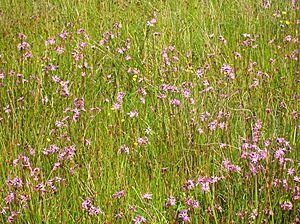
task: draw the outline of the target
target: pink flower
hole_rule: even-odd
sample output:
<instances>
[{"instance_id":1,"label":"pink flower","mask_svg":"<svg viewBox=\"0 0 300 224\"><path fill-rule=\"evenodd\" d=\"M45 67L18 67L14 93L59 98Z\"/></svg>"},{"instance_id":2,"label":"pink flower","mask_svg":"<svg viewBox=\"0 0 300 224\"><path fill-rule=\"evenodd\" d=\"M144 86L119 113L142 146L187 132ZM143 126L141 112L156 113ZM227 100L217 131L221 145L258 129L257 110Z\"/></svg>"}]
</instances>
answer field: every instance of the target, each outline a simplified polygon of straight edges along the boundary
<instances>
[{"instance_id":1,"label":"pink flower","mask_svg":"<svg viewBox=\"0 0 300 224\"><path fill-rule=\"evenodd\" d=\"M123 190L118 192L117 192L112 195L112 198L120 198L124 197L125 193L125 191Z\"/></svg>"},{"instance_id":2,"label":"pink flower","mask_svg":"<svg viewBox=\"0 0 300 224\"><path fill-rule=\"evenodd\" d=\"M183 186L184 189L187 190L192 190L195 186L194 182L192 181L194 180L188 180Z\"/></svg>"},{"instance_id":3,"label":"pink flower","mask_svg":"<svg viewBox=\"0 0 300 224\"><path fill-rule=\"evenodd\" d=\"M49 39L45 41L45 45L47 46L48 45L54 45L55 43L55 38L52 37L50 38Z\"/></svg>"},{"instance_id":4,"label":"pink flower","mask_svg":"<svg viewBox=\"0 0 300 224\"><path fill-rule=\"evenodd\" d=\"M282 205L281 203L281 208L284 210L292 210L293 208L293 204L291 202L287 201L285 201Z\"/></svg>"},{"instance_id":5,"label":"pink flower","mask_svg":"<svg viewBox=\"0 0 300 224\"><path fill-rule=\"evenodd\" d=\"M123 145L119 148L118 153L122 153L129 154L129 148L125 145Z\"/></svg>"},{"instance_id":6,"label":"pink flower","mask_svg":"<svg viewBox=\"0 0 300 224\"><path fill-rule=\"evenodd\" d=\"M176 205L176 201L175 197L171 196L167 199L167 201L164 206L167 207Z\"/></svg>"},{"instance_id":7,"label":"pink flower","mask_svg":"<svg viewBox=\"0 0 300 224\"><path fill-rule=\"evenodd\" d=\"M18 45L18 49L21 50L26 50L30 48L30 47L29 43L28 43L24 41L19 44Z\"/></svg>"},{"instance_id":8,"label":"pink flower","mask_svg":"<svg viewBox=\"0 0 300 224\"><path fill-rule=\"evenodd\" d=\"M138 117L138 115L139 115L137 111L132 111L126 114L131 118Z\"/></svg>"},{"instance_id":9,"label":"pink flower","mask_svg":"<svg viewBox=\"0 0 300 224\"><path fill-rule=\"evenodd\" d=\"M21 33L18 34L19 38L24 40L28 38L27 37L25 34Z\"/></svg>"},{"instance_id":10,"label":"pink flower","mask_svg":"<svg viewBox=\"0 0 300 224\"><path fill-rule=\"evenodd\" d=\"M124 214L121 210L119 213L115 214L115 216L113 217L118 218L122 219Z\"/></svg>"},{"instance_id":11,"label":"pink flower","mask_svg":"<svg viewBox=\"0 0 300 224\"><path fill-rule=\"evenodd\" d=\"M147 193L142 196L142 197L147 200L152 200L152 194L151 193Z\"/></svg>"},{"instance_id":12,"label":"pink flower","mask_svg":"<svg viewBox=\"0 0 300 224\"><path fill-rule=\"evenodd\" d=\"M143 145L150 144L150 143L147 137L145 139L141 138L140 137L137 141L139 145Z\"/></svg>"},{"instance_id":13,"label":"pink flower","mask_svg":"<svg viewBox=\"0 0 300 224\"><path fill-rule=\"evenodd\" d=\"M203 183L201 185L203 186L201 188L202 192L209 192L210 191L209 184L210 183Z\"/></svg>"},{"instance_id":14,"label":"pink flower","mask_svg":"<svg viewBox=\"0 0 300 224\"><path fill-rule=\"evenodd\" d=\"M178 218L183 222L191 223L189 222L191 222L190 218L188 214L188 210L181 210L180 212L179 210Z\"/></svg>"},{"instance_id":15,"label":"pink flower","mask_svg":"<svg viewBox=\"0 0 300 224\"><path fill-rule=\"evenodd\" d=\"M133 220L134 224L146 223L146 219L142 216L141 216L137 215L139 216L135 216Z\"/></svg>"},{"instance_id":16,"label":"pink flower","mask_svg":"<svg viewBox=\"0 0 300 224\"><path fill-rule=\"evenodd\" d=\"M180 107L181 105L180 101L177 99L172 99L170 102L171 104L176 106Z\"/></svg>"},{"instance_id":17,"label":"pink flower","mask_svg":"<svg viewBox=\"0 0 300 224\"><path fill-rule=\"evenodd\" d=\"M4 200L6 204L10 204L15 198L15 194L11 192L9 193L8 194L4 199Z\"/></svg>"},{"instance_id":18,"label":"pink flower","mask_svg":"<svg viewBox=\"0 0 300 224\"><path fill-rule=\"evenodd\" d=\"M289 174L287 175L293 175L294 173L294 168L289 168L287 173Z\"/></svg>"},{"instance_id":19,"label":"pink flower","mask_svg":"<svg viewBox=\"0 0 300 224\"><path fill-rule=\"evenodd\" d=\"M226 75L227 76L229 76L233 81L235 78L234 69L228 64L223 64L223 65L220 70L220 72Z\"/></svg>"},{"instance_id":20,"label":"pink flower","mask_svg":"<svg viewBox=\"0 0 300 224\"><path fill-rule=\"evenodd\" d=\"M57 35L63 40L65 40L67 38L68 34L68 32L61 32L61 33Z\"/></svg>"},{"instance_id":21,"label":"pink flower","mask_svg":"<svg viewBox=\"0 0 300 224\"><path fill-rule=\"evenodd\" d=\"M230 172L237 172L241 171L241 168L239 166L235 166L231 164L229 160L227 158L223 161L223 165L226 170Z\"/></svg>"},{"instance_id":22,"label":"pink flower","mask_svg":"<svg viewBox=\"0 0 300 224\"><path fill-rule=\"evenodd\" d=\"M86 198L86 199L82 204L83 211L84 210L88 211L89 215L93 216L98 215L103 213L101 209L98 207L93 206L92 201L90 198Z\"/></svg>"},{"instance_id":23,"label":"pink flower","mask_svg":"<svg viewBox=\"0 0 300 224\"><path fill-rule=\"evenodd\" d=\"M223 42L225 45L227 42L227 41L224 37L220 35L219 38L218 36L219 41Z\"/></svg>"},{"instance_id":24,"label":"pink flower","mask_svg":"<svg viewBox=\"0 0 300 224\"><path fill-rule=\"evenodd\" d=\"M58 52L56 53L60 55L61 54L65 51L64 50L62 47L58 46L55 48L55 51Z\"/></svg>"},{"instance_id":25,"label":"pink flower","mask_svg":"<svg viewBox=\"0 0 300 224\"><path fill-rule=\"evenodd\" d=\"M199 202L196 200L191 198L187 198L186 200L186 204L191 208L199 208L200 206L199 207Z\"/></svg>"}]
</instances>

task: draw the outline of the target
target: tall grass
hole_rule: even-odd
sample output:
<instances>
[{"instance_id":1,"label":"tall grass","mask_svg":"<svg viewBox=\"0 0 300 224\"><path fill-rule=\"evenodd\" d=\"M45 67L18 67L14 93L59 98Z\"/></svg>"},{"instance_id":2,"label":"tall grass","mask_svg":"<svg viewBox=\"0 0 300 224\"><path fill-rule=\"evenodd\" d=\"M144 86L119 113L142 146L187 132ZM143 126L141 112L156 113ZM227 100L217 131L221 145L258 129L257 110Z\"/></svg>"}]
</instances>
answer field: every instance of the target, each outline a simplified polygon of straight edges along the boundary
<instances>
[{"instance_id":1,"label":"tall grass","mask_svg":"<svg viewBox=\"0 0 300 224\"><path fill-rule=\"evenodd\" d=\"M203 223L299 223L299 177L299 22L299 3L291 1L221 1L217 0L185 1L39 1L31 2L2 0L0 4L0 162L0 194L1 222L28 223Z\"/></svg>"}]
</instances>

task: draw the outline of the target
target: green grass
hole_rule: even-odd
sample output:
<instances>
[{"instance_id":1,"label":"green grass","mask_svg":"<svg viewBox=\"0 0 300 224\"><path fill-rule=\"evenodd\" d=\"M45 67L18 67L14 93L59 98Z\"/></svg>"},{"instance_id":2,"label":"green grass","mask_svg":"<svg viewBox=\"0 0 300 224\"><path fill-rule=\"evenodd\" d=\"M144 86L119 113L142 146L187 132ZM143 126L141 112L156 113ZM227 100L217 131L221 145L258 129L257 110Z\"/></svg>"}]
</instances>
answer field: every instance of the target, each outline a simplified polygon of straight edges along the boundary
<instances>
[{"instance_id":1,"label":"green grass","mask_svg":"<svg viewBox=\"0 0 300 224\"><path fill-rule=\"evenodd\" d=\"M271 6L265 9L256 1L219 1L215 0L189 1L39 1L31 2L2 0L0 4L0 73L5 75L0 81L0 207L4 214L0 214L0 223L6 223L13 212L21 212L13 218L15 223L131 223L137 215L145 217L148 223L181 223L179 212L189 208L186 201L189 197L199 201L199 208L192 208L188 213L192 223L295 223L299 217L299 169L299 52L299 10L289 1L272 1ZM47 156L42 152L55 144L61 151L73 145L76 149L71 160L65 156L57 170L52 170L58 159L58 152ZM189 191L183 188L189 179L196 184L198 177L224 177L215 183L210 183L208 192L203 191L201 183ZM25 33L33 56L27 60L23 59L24 50L18 50L19 33ZM87 197L92 199L94 205L101 208L102 214L91 216L81 205ZM62 182L53 184L58 190L53 193L48 185L44 194L39 191L37 186L57 177L63 178ZM39 168L40 172L33 175L27 166L12 163L23 154L29 158L31 169ZM235 80L231 79L219 71L225 63L234 68ZM266 156L255 162L243 157L243 153L261 153L266 150ZM62 81L68 81L69 95L63 98L61 83L52 81L55 75ZM112 31L116 36L103 46L98 45L105 31ZM73 120L76 98L84 98L84 108L78 105L79 119ZM166 65L161 53L171 45L175 50L166 52L171 59L171 66ZM120 110L113 109L119 91L125 93ZM238 166L242 169L237 172L229 172L223 163L227 158L233 166ZM6 180L19 177L23 183L20 187L9 186ZM243 45L245 32L250 34L254 48ZM176 197L176 205L166 208L164 204L170 195ZM209 130L215 120L219 124L225 121L225 129ZM116 49L125 47L129 38L131 46L125 54L118 53ZM280 148L286 148L282 164L276 156ZM125 190L125 196L115 200L111 195L120 190ZM153 27L146 24L156 12L157 22ZM165 92L162 87L165 83L179 91ZM122 145L129 146L129 154L117 152ZM73 52L83 52L83 58L75 62ZM52 36L57 42L53 45L45 46L45 41ZM45 72L46 65L58 66L57 70ZM77 33L78 28L84 28L89 38ZM67 40L61 40L58 35L62 32L68 32ZM257 147L245 149L244 138L248 138L248 143ZM139 138L148 139L149 144L141 145L137 142ZM22 209L21 195L30 197ZM133 118L127 115L131 111L137 111L140 116ZM142 199L145 193L153 193L152 200ZM10 203L6 203L9 192L16 196ZM181 106L175 106L169 102L174 99L180 100ZM191 95L187 99L181 92L188 88ZM59 55L54 49L59 45L65 51ZM289 202L294 206L289 210L282 207ZM263 126L255 131L254 127L259 120ZM138 74L128 73L129 68L139 70ZM124 218L118 219L114 215L122 211ZM202 121L203 112L207 112L211 115ZM137 92L142 88L148 93L144 96ZM115 23L121 23L123 28L113 28ZM83 41L87 45L81 49L77 46ZM63 121L64 127L57 127L57 121ZM129 211L129 205L136 206L136 211ZM273 16L276 10L280 10L280 17ZM233 52L239 52L242 57L237 59ZM284 39L289 35L293 38L289 43ZM218 37L222 36L227 40L225 45ZM256 174L251 173L251 166L258 170ZM199 69L203 70L203 76L196 75ZM288 169L294 169L294 174L288 175ZM259 82L255 88L251 87L255 80ZM257 210L257 216L252 219L253 212ZM284 138L283 143L278 143L278 138ZM252 141L257 133L260 139ZM244 214L243 218L237 215L240 211ZM132 59L126 60L125 55L130 55ZM213 88L205 92L201 92L208 87ZM271 143L268 147L265 143L266 139ZM271 210L271 215L266 214L267 209ZM101 108L91 112L90 108ZM49 102L42 102L46 96ZM74 173L69 170L76 166ZM172 61L173 55L179 59ZM30 149L36 152L31 156ZM204 133L199 133L200 127Z\"/></svg>"}]
</instances>

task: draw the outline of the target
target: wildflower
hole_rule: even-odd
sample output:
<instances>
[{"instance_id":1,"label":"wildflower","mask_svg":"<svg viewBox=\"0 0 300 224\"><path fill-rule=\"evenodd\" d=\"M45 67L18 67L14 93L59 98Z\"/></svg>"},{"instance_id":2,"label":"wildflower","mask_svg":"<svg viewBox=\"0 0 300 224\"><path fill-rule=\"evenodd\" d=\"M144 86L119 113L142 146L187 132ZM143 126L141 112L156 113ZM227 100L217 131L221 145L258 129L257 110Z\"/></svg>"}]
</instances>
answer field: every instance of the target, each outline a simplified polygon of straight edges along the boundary
<instances>
[{"instance_id":1,"label":"wildflower","mask_svg":"<svg viewBox=\"0 0 300 224\"><path fill-rule=\"evenodd\" d=\"M67 37L68 36L68 32L62 32L57 35L63 40L65 40Z\"/></svg>"},{"instance_id":2,"label":"wildflower","mask_svg":"<svg viewBox=\"0 0 300 224\"><path fill-rule=\"evenodd\" d=\"M33 57L32 53L30 51L26 51L25 53L24 51L23 58L25 60L26 60Z\"/></svg>"},{"instance_id":3,"label":"wildflower","mask_svg":"<svg viewBox=\"0 0 300 224\"><path fill-rule=\"evenodd\" d=\"M8 217L7 221L10 223L14 222L17 217L20 213L21 212L17 212L13 211L12 213L11 211L11 215Z\"/></svg>"},{"instance_id":4,"label":"wildflower","mask_svg":"<svg viewBox=\"0 0 300 224\"><path fill-rule=\"evenodd\" d=\"M115 103L112 108L114 110L119 110L121 106L120 103Z\"/></svg>"},{"instance_id":5,"label":"wildflower","mask_svg":"<svg viewBox=\"0 0 300 224\"><path fill-rule=\"evenodd\" d=\"M224 129L226 126L225 122L222 122L218 124L218 125L220 129Z\"/></svg>"},{"instance_id":6,"label":"wildflower","mask_svg":"<svg viewBox=\"0 0 300 224\"><path fill-rule=\"evenodd\" d=\"M91 206L91 208L90 206L88 213L89 211L89 215L93 216L98 215L103 213L101 209L98 207Z\"/></svg>"},{"instance_id":7,"label":"wildflower","mask_svg":"<svg viewBox=\"0 0 300 224\"><path fill-rule=\"evenodd\" d=\"M49 100L47 96L46 95L43 99L42 97L42 101L44 104L48 102Z\"/></svg>"},{"instance_id":8,"label":"wildflower","mask_svg":"<svg viewBox=\"0 0 300 224\"><path fill-rule=\"evenodd\" d=\"M170 102L171 104L176 106L180 107L181 105L180 101L177 99L172 99Z\"/></svg>"},{"instance_id":9,"label":"wildflower","mask_svg":"<svg viewBox=\"0 0 300 224\"><path fill-rule=\"evenodd\" d=\"M74 166L69 169L69 170L71 174L71 175L75 175L74 174L78 166L78 164L75 164Z\"/></svg>"},{"instance_id":10,"label":"wildflower","mask_svg":"<svg viewBox=\"0 0 300 224\"><path fill-rule=\"evenodd\" d=\"M98 207L93 206L92 201L90 198L86 198L84 202L83 201L82 206L83 210L84 210L88 211L89 215L93 216L98 215L103 213L101 209Z\"/></svg>"},{"instance_id":11,"label":"wildflower","mask_svg":"<svg viewBox=\"0 0 300 224\"><path fill-rule=\"evenodd\" d=\"M113 217L118 218L122 219L124 214L121 210L119 213L115 214L115 216Z\"/></svg>"},{"instance_id":12,"label":"wildflower","mask_svg":"<svg viewBox=\"0 0 300 224\"><path fill-rule=\"evenodd\" d=\"M26 40L27 38L27 36L25 34L21 33L18 34L18 35L20 39Z\"/></svg>"},{"instance_id":13,"label":"wildflower","mask_svg":"<svg viewBox=\"0 0 300 224\"><path fill-rule=\"evenodd\" d=\"M191 222L190 218L188 214L188 210L181 210L180 212L179 210L178 218L183 222L191 223L189 222Z\"/></svg>"},{"instance_id":14,"label":"wildflower","mask_svg":"<svg viewBox=\"0 0 300 224\"><path fill-rule=\"evenodd\" d=\"M249 219L250 217L253 221L254 220L258 217L258 213L257 209L254 209L249 216Z\"/></svg>"},{"instance_id":15,"label":"wildflower","mask_svg":"<svg viewBox=\"0 0 300 224\"><path fill-rule=\"evenodd\" d=\"M199 134L203 134L204 133L203 129L200 128L197 130Z\"/></svg>"},{"instance_id":16,"label":"wildflower","mask_svg":"<svg viewBox=\"0 0 300 224\"><path fill-rule=\"evenodd\" d=\"M132 212L136 212L136 207L132 205L129 205L128 208L128 210Z\"/></svg>"},{"instance_id":17,"label":"wildflower","mask_svg":"<svg viewBox=\"0 0 300 224\"><path fill-rule=\"evenodd\" d=\"M133 220L134 224L137 224L146 223L146 219L142 216L138 216L140 215L136 216L135 216Z\"/></svg>"},{"instance_id":18,"label":"wildflower","mask_svg":"<svg viewBox=\"0 0 300 224\"><path fill-rule=\"evenodd\" d=\"M247 211L239 211L235 214L238 216L243 219L246 217Z\"/></svg>"},{"instance_id":19,"label":"wildflower","mask_svg":"<svg viewBox=\"0 0 300 224\"><path fill-rule=\"evenodd\" d=\"M289 168L287 174L291 176L292 175L294 174L294 168Z\"/></svg>"},{"instance_id":20,"label":"wildflower","mask_svg":"<svg viewBox=\"0 0 300 224\"><path fill-rule=\"evenodd\" d=\"M273 214L272 210L268 208L265 208L264 210L264 214L270 216L274 215Z\"/></svg>"},{"instance_id":21,"label":"wildflower","mask_svg":"<svg viewBox=\"0 0 300 224\"><path fill-rule=\"evenodd\" d=\"M222 150L222 148L226 147L226 144L222 143L221 142L219 146Z\"/></svg>"},{"instance_id":22,"label":"wildflower","mask_svg":"<svg viewBox=\"0 0 300 224\"><path fill-rule=\"evenodd\" d=\"M171 196L167 199L167 201L164 206L167 207L176 205L176 201L175 197Z\"/></svg>"},{"instance_id":23,"label":"wildflower","mask_svg":"<svg viewBox=\"0 0 300 224\"><path fill-rule=\"evenodd\" d=\"M150 144L150 141L149 143L147 136L145 139L141 138L140 137L137 141L139 145L143 145Z\"/></svg>"},{"instance_id":24,"label":"wildflower","mask_svg":"<svg viewBox=\"0 0 300 224\"><path fill-rule=\"evenodd\" d=\"M30 44L24 41L19 44L18 45L18 49L21 50L28 50L26 49L30 48Z\"/></svg>"},{"instance_id":25,"label":"wildflower","mask_svg":"<svg viewBox=\"0 0 300 224\"><path fill-rule=\"evenodd\" d=\"M156 20L157 16L155 12L153 14L153 18L151 20L147 21L147 26L151 27L154 26L155 23L156 25L157 19Z\"/></svg>"},{"instance_id":26,"label":"wildflower","mask_svg":"<svg viewBox=\"0 0 300 224\"><path fill-rule=\"evenodd\" d=\"M11 192L9 193L8 194L4 199L4 200L6 204L10 204L15 198L15 194Z\"/></svg>"},{"instance_id":27,"label":"wildflower","mask_svg":"<svg viewBox=\"0 0 300 224\"><path fill-rule=\"evenodd\" d=\"M204 75L204 70L203 69L199 69L196 71L196 75L199 77L202 77L203 73Z\"/></svg>"},{"instance_id":28,"label":"wildflower","mask_svg":"<svg viewBox=\"0 0 300 224\"><path fill-rule=\"evenodd\" d=\"M223 161L223 165L226 170L230 172L237 172L241 171L241 168L239 166L235 166L231 164L229 160L227 158Z\"/></svg>"},{"instance_id":29,"label":"wildflower","mask_svg":"<svg viewBox=\"0 0 300 224\"><path fill-rule=\"evenodd\" d=\"M161 170L162 174L166 174L168 172L168 168L166 167L165 167L161 168Z\"/></svg>"},{"instance_id":30,"label":"wildflower","mask_svg":"<svg viewBox=\"0 0 300 224\"><path fill-rule=\"evenodd\" d=\"M297 111L292 111L292 113L291 114L293 119L296 120L298 116L298 115Z\"/></svg>"},{"instance_id":31,"label":"wildflower","mask_svg":"<svg viewBox=\"0 0 300 224\"><path fill-rule=\"evenodd\" d=\"M117 22L116 23L115 22L113 26L115 29L119 29L122 28L122 24Z\"/></svg>"},{"instance_id":32,"label":"wildflower","mask_svg":"<svg viewBox=\"0 0 300 224\"><path fill-rule=\"evenodd\" d=\"M283 201L285 202L281 204L281 208L284 210L292 210L293 208L293 204L289 201Z\"/></svg>"},{"instance_id":33,"label":"wildflower","mask_svg":"<svg viewBox=\"0 0 300 224\"><path fill-rule=\"evenodd\" d=\"M152 194L151 193L147 193L142 196L142 197L147 200L152 200Z\"/></svg>"},{"instance_id":34,"label":"wildflower","mask_svg":"<svg viewBox=\"0 0 300 224\"><path fill-rule=\"evenodd\" d=\"M52 169L52 171L55 171L56 170L60 167L61 163L60 162L56 162L58 163L55 163Z\"/></svg>"},{"instance_id":35,"label":"wildflower","mask_svg":"<svg viewBox=\"0 0 300 224\"><path fill-rule=\"evenodd\" d=\"M189 89L185 88L182 90L182 94L185 98L189 98L191 94L191 91Z\"/></svg>"},{"instance_id":36,"label":"wildflower","mask_svg":"<svg viewBox=\"0 0 300 224\"><path fill-rule=\"evenodd\" d=\"M145 132L148 136L151 132L153 130L149 127L145 129Z\"/></svg>"},{"instance_id":37,"label":"wildflower","mask_svg":"<svg viewBox=\"0 0 300 224\"><path fill-rule=\"evenodd\" d=\"M23 186L23 181L18 177L13 178L15 179L10 179L6 180L6 184L9 186L12 186L16 188L19 188Z\"/></svg>"},{"instance_id":38,"label":"wildflower","mask_svg":"<svg viewBox=\"0 0 300 224\"><path fill-rule=\"evenodd\" d=\"M61 54L65 51L64 50L62 47L58 46L55 48L55 51L58 52L56 53L60 55Z\"/></svg>"},{"instance_id":39,"label":"wildflower","mask_svg":"<svg viewBox=\"0 0 300 224\"><path fill-rule=\"evenodd\" d=\"M211 122L208 124L208 127L210 131L214 131L216 129L217 125L217 120L215 120Z\"/></svg>"},{"instance_id":40,"label":"wildflower","mask_svg":"<svg viewBox=\"0 0 300 224\"><path fill-rule=\"evenodd\" d=\"M195 186L194 182L192 181L194 180L188 180L183 186L184 189L187 190L192 190Z\"/></svg>"},{"instance_id":41,"label":"wildflower","mask_svg":"<svg viewBox=\"0 0 300 224\"><path fill-rule=\"evenodd\" d=\"M55 43L55 39L56 38L53 37L49 38L49 39L45 41L45 45L47 46L48 45L54 45Z\"/></svg>"},{"instance_id":42,"label":"wildflower","mask_svg":"<svg viewBox=\"0 0 300 224\"><path fill-rule=\"evenodd\" d=\"M125 93L123 92L118 92L116 100L118 103L121 103L125 95Z\"/></svg>"},{"instance_id":43,"label":"wildflower","mask_svg":"<svg viewBox=\"0 0 300 224\"><path fill-rule=\"evenodd\" d=\"M191 198L187 198L186 200L186 204L192 208L199 208L199 202L196 200Z\"/></svg>"},{"instance_id":44,"label":"wildflower","mask_svg":"<svg viewBox=\"0 0 300 224\"><path fill-rule=\"evenodd\" d=\"M209 84L208 80L204 80L203 83L204 86L208 86Z\"/></svg>"},{"instance_id":45,"label":"wildflower","mask_svg":"<svg viewBox=\"0 0 300 224\"><path fill-rule=\"evenodd\" d=\"M77 34L81 34L86 32L87 31L83 28L81 28L77 30Z\"/></svg>"},{"instance_id":46,"label":"wildflower","mask_svg":"<svg viewBox=\"0 0 300 224\"><path fill-rule=\"evenodd\" d=\"M209 184L210 183L203 183L201 185L203 186L201 188L202 192L209 192L210 191Z\"/></svg>"},{"instance_id":47,"label":"wildflower","mask_svg":"<svg viewBox=\"0 0 300 224\"><path fill-rule=\"evenodd\" d=\"M219 39L219 41L223 42L225 45L227 42L227 41L221 34L218 39Z\"/></svg>"},{"instance_id":48,"label":"wildflower","mask_svg":"<svg viewBox=\"0 0 300 224\"><path fill-rule=\"evenodd\" d=\"M269 8L271 6L271 2L267 0L263 0L262 3L262 8L265 9Z\"/></svg>"},{"instance_id":49,"label":"wildflower","mask_svg":"<svg viewBox=\"0 0 300 224\"><path fill-rule=\"evenodd\" d=\"M138 115L139 115L137 111L132 111L126 114L131 118L138 117Z\"/></svg>"},{"instance_id":50,"label":"wildflower","mask_svg":"<svg viewBox=\"0 0 300 224\"><path fill-rule=\"evenodd\" d=\"M125 193L125 191L123 190L118 192L117 192L112 195L112 198L120 198L124 197Z\"/></svg>"},{"instance_id":51,"label":"wildflower","mask_svg":"<svg viewBox=\"0 0 300 224\"><path fill-rule=\"evenodd\" d=\"M86 146L91 145L91 140L89 139L85 139L84 142L85 147Z\"/></svg>"},{"instance_id":52,"label":"wildflower","mask_svg":"<svg viewBox=\"0 0 300 224\"><path fill-rule=\"evenodd\" d=\"M84 98L75 98L73 102L74 106L77 108L85 109L84 108L84 102L85 102Z\"/></svg>"},{"instance_id":53,"label":"wildflower","mask_svg":"<svg viewBox=\"0 0 300 224\"><path fill-rule=\"evenodd\" d=\"M240 53L239 52L235 52L233 53L235 57L235 59L238 59L242 57Z\"/></svg>"},{"instance_id":54,"label":"wildflower","mask_svg":"<svg viewBox=\"0 0 300 224\"><path fill-rule=\"evenodd\" d=\"M223 64L223 66L221 68L220 72L226 75L227 76L229 76L233 81L235 78L234 69L228 64Z\"/></svg>"}]
</instances>

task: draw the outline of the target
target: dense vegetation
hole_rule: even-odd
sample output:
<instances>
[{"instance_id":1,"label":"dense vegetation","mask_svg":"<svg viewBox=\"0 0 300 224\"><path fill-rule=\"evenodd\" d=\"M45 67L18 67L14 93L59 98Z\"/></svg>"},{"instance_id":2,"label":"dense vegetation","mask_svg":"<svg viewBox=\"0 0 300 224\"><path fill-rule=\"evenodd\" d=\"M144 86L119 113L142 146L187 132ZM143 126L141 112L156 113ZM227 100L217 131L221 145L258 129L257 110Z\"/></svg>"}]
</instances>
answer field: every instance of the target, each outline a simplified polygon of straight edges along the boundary
<instances>
[{"instance_id":1,"label":"dense vegetation","mask_svg":"<svg viewBox=\"0 0 300 224\"><path fill-rule=\"evenodd\" d=\"M202 0L120 1L65 0L43 1L1 0L0 7L0 191L0 222L35 224L40 223L189 223L299 223L300 219L299 86L299 1Z\"/></svg>"}]
</instances>

